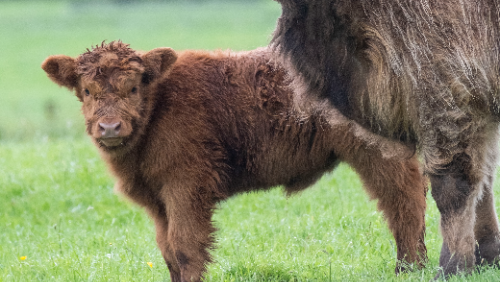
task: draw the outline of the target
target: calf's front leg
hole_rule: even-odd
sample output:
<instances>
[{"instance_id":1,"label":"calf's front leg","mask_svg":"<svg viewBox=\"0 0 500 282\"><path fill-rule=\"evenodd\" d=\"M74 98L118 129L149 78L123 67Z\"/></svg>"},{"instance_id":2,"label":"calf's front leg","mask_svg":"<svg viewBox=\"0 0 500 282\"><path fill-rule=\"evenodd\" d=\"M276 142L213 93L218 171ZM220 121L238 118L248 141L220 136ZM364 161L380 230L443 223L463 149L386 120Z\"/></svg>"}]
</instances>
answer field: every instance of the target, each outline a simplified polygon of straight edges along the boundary
<instances>
[{"instance_id":1,"label":"calf's front leg","mask_svg":"<svg viewBox=\"0 0 500 282\"><path fill-rule=\"evenodd\" d=\"M174 253L171 248L169 241L168 234L168 220L165 212L164 214L159 214L153 217L155 225L156 232L156 236L157 244L160 250L169 270L171 279L172 282L181 282L180 275L181 273Z\"/></svg>"},{"instance_id":2,"label":"calf's front leg","mask_svg":"<svg viewBox=\"0 0 500 282\"><path fill-rule=\"evenodd\" d=\"M166 210L165 217L159 217L155 218L155 224L157 235L157 242L170 272L171 280L177 282L191 282L201 281L206 269L206 265L212 261L209 251L212 247L214 239L213 236L215 229L212 224L211 220L215 203L209 193L200 187L195 189L195 193L188 193L190 189L174 191L165 196L165 204Z\"/></svg>"}]
</instances>

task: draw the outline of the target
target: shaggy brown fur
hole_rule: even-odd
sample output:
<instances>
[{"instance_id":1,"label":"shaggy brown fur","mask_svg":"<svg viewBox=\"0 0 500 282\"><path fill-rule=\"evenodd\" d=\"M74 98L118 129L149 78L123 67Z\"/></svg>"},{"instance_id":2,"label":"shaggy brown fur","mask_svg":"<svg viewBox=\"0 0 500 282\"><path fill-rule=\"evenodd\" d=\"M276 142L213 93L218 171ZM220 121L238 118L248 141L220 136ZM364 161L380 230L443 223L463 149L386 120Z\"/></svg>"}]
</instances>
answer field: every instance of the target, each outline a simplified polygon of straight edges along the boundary
<instances>
[{"instance_id":1,"label":"shaggy brown fur","mask_svg":"<svg viewBox=\"0 0 500 282\"><path fill-rule=\"evenodd\" d=\"M211 219L216 203L237 193L283 185L288 194L305 189L342 161L349 163L358 173L371 197L378 200L378 206L384 213L397 244L398 259L410 262L423 262L427 257L424 243L426 182L413 151L402 145L374 135L344 117L332 108L305 113L295 109L292 103L292 93L286 72L271 59L271 53L266 49L238 53L220 52L186 51L178 54L169 48L158 48L144 54L136 52L120 41L98 46L74 59L66 56L52 56L46 59L42 66L52 80L75 91L82 104L88 131L117 179L116 189L145 207L155 222L158 245L170 270L172 281L199 281L210 259L209 250L212 246L214 229Z\"/></svg>"},{"instance_id":2,"label":"shaggy brown fur","mask_svg":"<svg viewBox=\"0 0 500 282\"><path fill-rule=\"evenodd\" d=\"M491 188L497 159L498 123L500 116L499 60L500 34L500 2L496 0L458 1L333 0L280 0L283 9L272 44L298 74L297 85L302 85L302 93L306 101L313 97L326 98L346 116L355 120L376 133L416 145L425 162L425 172L430 175L433 196L441 213L441 227L444 240L440 263L445 276L461 271L471 272L476 261L498 262L500 251L500 237ZM479 243L475 256L475 240Z\"/></svg>"}]
</instances>

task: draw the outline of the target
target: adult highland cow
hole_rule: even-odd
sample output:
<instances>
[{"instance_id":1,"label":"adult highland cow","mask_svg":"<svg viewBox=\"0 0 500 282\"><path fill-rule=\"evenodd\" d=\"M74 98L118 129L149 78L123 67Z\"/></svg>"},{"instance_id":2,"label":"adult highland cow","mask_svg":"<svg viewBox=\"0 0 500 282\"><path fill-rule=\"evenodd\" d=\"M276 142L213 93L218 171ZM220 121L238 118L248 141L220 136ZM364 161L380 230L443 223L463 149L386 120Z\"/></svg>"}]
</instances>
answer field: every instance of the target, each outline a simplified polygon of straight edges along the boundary
<instances>
[{"instance_id":1,"label":"adult highland cow","mask_svg":"<svg viewBox=\"0 0 500 282\"><path fill-rule=\"evenodd\" d=\"M475 265L483 263L498 263L500 251L500 235L494 205L492 189L498 151L498 129L500 114L499 50L500 46L500 0L455 1L335 0L280 0L282 11L272 43L287 64L301 76L296 82L303 86L302 96L306 100L313 97L328 99L333 106L349 117L378 134L416 145L425 163L424 170L430 177L433 196L440 212L443 241L440 259L440 276L472 271Z\"/></svg>"},{"instance_id":2,"label":"adult highland cow","mask_svg":"<svg viewBox=\"0 0 500 282\"><path fill-rule=\"evenodd\" d=\"M378 205L385 215L398 247L398 258L413 261L419 256L425 258L424 232L425 196L427 185L413 151L402 145L377 136L346 119L333 108L307 113L297 111L292 104L292 92L286 72L271 59L271 52L266 49L240 53L189 51L178 53L169 48L160 48L144 53L137 52L120 42L112 42L94 48L76 58L61 55L48 57L41 66L50 78L58 84L74 90L82 105L88 132L118 180L115 188L146 208L154 220L157 234L157 242L170 271L172 281L199 281L210 258L209 251L213 241L212 214L217 202L237 193L283 185L288 193L300 191L315 182L324 172L332 170L341 160L347 162L358 172L370 196L379 200Z\"/></svg>"}]
</instances>

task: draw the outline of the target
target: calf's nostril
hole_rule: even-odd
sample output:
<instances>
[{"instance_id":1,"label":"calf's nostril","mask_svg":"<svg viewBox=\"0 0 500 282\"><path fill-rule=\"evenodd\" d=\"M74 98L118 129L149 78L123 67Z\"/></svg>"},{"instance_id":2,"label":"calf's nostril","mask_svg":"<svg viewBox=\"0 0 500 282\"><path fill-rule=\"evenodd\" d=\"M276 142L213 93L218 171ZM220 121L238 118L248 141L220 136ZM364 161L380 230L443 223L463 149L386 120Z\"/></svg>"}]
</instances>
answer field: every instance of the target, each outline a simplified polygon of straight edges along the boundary
<instances>
[{"instance_id":1,"label":"calf's nostril","mask_svg":"<svg viewBox=\"0 0 500 282\"><path fill-rule=\"evenodd\" d=\"M99 129L103 138L108 138L117 137L120 129L121 127L121 122L117 122L115 123L98 123Z\"/></svg>"}]
</instances>

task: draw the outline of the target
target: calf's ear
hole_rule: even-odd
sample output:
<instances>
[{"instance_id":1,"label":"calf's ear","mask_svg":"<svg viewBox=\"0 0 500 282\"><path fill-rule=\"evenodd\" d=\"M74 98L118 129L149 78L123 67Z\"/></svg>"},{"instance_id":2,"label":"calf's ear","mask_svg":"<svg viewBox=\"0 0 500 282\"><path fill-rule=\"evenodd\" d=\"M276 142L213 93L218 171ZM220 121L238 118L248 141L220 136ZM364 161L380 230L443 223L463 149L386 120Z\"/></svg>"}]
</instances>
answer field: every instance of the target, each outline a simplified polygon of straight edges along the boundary
<instances>
[{"instance_id":1,"label":"calf's ear","mask_svg":"<svg viewBox=\"0 0 500 282\"><path fill-rule=\"evenodd\" d=\"M77 86L76 62L74 58L68 56L62 55L55 55L49 57L43 62L41 67L47 74L50 79L59 85L69 88L71 90Z\"/></svg>"},{"instance_id":2,"label":"calf's ear","mask_svg":"<svg viewBox=\"0 0 500 282\"><path fill-rule=\"evenodd\" d=\"M165 47L154 49L144 54L143 54L141 58L145 67L145 74L143 82L148 83L155 79L168 74L173 67L174 64L177 59L177 54L173 49Z\"/></svg>"}]
</instances>

